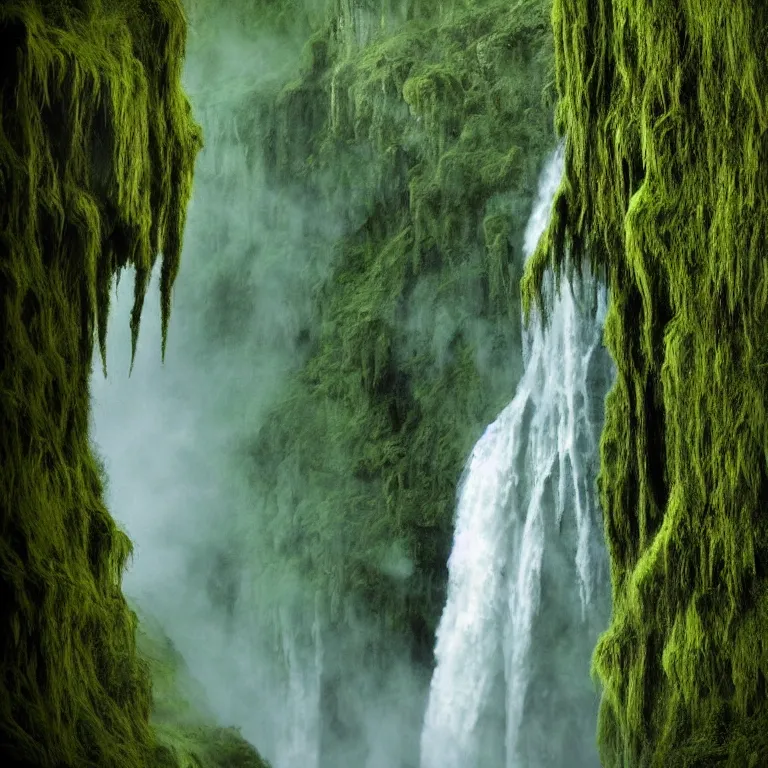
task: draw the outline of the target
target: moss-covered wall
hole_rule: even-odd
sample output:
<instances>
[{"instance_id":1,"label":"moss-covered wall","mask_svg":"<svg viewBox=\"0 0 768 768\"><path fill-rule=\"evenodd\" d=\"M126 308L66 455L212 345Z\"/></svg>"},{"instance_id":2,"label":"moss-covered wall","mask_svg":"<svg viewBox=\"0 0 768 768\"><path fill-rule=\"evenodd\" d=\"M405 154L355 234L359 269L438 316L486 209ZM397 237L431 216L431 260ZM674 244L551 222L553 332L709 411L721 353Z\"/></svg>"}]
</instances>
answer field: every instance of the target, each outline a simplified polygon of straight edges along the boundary
<instances>
[{"instance_id":1,"label":"moss-covered wall","mask_svg":"<svg viewBox=\"0 0 768 768\"><path fill-rule=\"evenodd\" d=\"M544 157L553 147L554 77L548 0L455 2L282 0L278 2L190 0L190 48L189 89L209 142L198 172L212 175L193 203L204 218L203 197L228 208L195 242L201 254L195 276L219 270L216 281L199 279L206 326L189 339L211 368L210 349L244 350L225 373L242 379L241 395L227 399L229 444L245 442L244 456L227 457L229 477L244 470L251 481L234 502L210 504L222 558L189 557L201 584L208 582L213 611L234 626L251 610L263 636L281 627L280 610L302 592L310 618L319 602L323 632L323 716L351 743L366 707L409 712L417 761L420 710L411 700L384 708L393 668L414 652L419 686L428 689L436 624L443 609L457 484L472 444L512 396L521 370L519 295L523 236ZM285 323L259 347L248 340L277 325L268 319L255 325L265 306ZM382 678L365 695L361 679L374 671ZM180 289L175 313L180 328L186 299ZM223 459L203 455L201 433L196 435L204 466ZM248 228L234 221L232 211L246 211ZM243 570L257 585L250 591L240 586ZM243 187L224 177L229 162ZM345 764L322 747L329 766ZM222 401L220 385L212 375L210 387ZM297 45L304 44L302 66L297 66ZM304 642L308 628L293 627ZM398 741L412 739L399 727ZM206 249L218 250L213 264Z\"/></svg>"},{"instance_id":2,"label":"moss-covered wall","mask_svg":"<svg viewBox=\"0 0 768 768\"><path fill-rule=\"evenodd\" d=\"M765 514L768 491L766 395L768 277L765 254L768 231L768 70L765 55L768 32L768 6L760 0L686 0L682 2L639 0L555 0L553 15L559 95L557 127L566 137L566 169L547 242L541 246L524 284L527 301L534 299L546 264L563 265L568 246L578 261L584 254L607 273L612 296L605 337L617 364L617 380L607 400L600 483L612 567L613 617L594 654L594 670L604 687L598 734L604 768L648 766L760 766L768 764L768 519Z\"/></svg>"},{"instance_id":3,"label":"moss-covered wall","mask_svg":"<svg viewBox=\"0 0 768 768\"><path fill-rule=\"evenodd\" d=\"M153 703L151 721L158 746L152 764L158 768L269 768L255 750L236 729L211 725L217 719L206 705L206 697L202 687L190 673L189 669L158 621L137 606L136 611L139 617L139 629L137 635L137 648L142 659L146 660L151 674Z\"/></svg>"},{"instance_id":4,"label":"moss-covered wall","mask_svg":"<svg viewBox=\"0 0 768 768\"><path fill-rule=\"evenodd\" d=\"M268 511L261 533L273 539L273 557L295 568L318 587L336 621L350 602L364 604L377 621L413 640L420 659L430 665L435 627L443 606L456 489L464 461L476 437L512 395L521 369L518 284L522 268L522 238L542 159L553 145L551 86L553 82L548 0L488 1L472 3L330 3L325 16L308 27L304 69L269 103L253 100L250 113L266 132L267 161L274 184L299 183L314 197L333 196L340 189L357 189L356 211L336 245L333 270L315 294L315 321L303 340L307 361L251 445L254 488Z\"/></svg>"},{"instance_id":5,"label":"moss-covered wall","mask_svg":"<svg viewBox=\"0 0 768 768\"><path fill-rule=\"evenodd\" d=\"M127 264L137 269L132 327L135 342L147 279L157 255L162 252L162 306L164 337L170 308L170 292L177 272L194 161L201 138L180 85L187 24L177 0L47 0L11 0L0 5L0 494L0 603L3 616L0 637L0 759L5 764L36 766L137 766L178 763L172 750L157 746L149 724L151 698L148 671L135 650L136 618L122 596L119 580L132 546L104 508L101 469L88 441L89 375L95 337L104 349L109 296L115 274Z\"/></svg>"}]
</instances>

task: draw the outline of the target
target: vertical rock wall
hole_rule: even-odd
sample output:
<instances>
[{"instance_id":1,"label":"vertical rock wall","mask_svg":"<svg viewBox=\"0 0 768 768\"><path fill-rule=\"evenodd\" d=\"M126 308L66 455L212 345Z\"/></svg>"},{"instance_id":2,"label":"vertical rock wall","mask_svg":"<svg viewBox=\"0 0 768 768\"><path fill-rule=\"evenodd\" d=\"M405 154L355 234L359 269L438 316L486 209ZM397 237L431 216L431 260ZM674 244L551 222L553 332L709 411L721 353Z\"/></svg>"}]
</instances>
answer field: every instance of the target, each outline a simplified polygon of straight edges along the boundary
<instances>
[{"instance_id":1,"label":"vertical rock wall","mask_svg":"<svg viewBox=\"0 0 768 768\"><path fill-rule=\"evenodd\" d=\"M178 268L185 212L200 135L179 83L187 28L178 0L58 0L5 2L0 9L0 436L0 754L4 763L43 766L142 766L153 760L149 725L150 691L147 673L134 648L135 617L124 602L119 581L131 545L103 506L101 473L90 448L88 430L90 365L95 335L104 347L109 294L115 272L131 263L137 270L132 328L135 343L144 292L152 264L162 251L163 321L167 327L171 288Z\"/></svg>"},{"instance_id":2,"label":"vertical rock wall","mask_svg":"<svg viewBox=\"0 0 768 768\"><path fill-rule=\"evenodd\" d=\"M555 202L552 225L527 274L523 289L527 301L537 300L543 270L550 261L563 266L568 247L578 259L584 254L607 274L612 297L604 338L617 364L617 380L607 399L600 484L612 570L613 618L596 649L592 667L605 688L597 732L604 766L755 766L768 764L768 517L767 331L768 279L765 256L768 220L768 67L765 56L768 33L768 5L757 0L655 0L555 0L553 14L559 96L557 127L567 137L565 178Z\"/></svg>"}]
</instances>

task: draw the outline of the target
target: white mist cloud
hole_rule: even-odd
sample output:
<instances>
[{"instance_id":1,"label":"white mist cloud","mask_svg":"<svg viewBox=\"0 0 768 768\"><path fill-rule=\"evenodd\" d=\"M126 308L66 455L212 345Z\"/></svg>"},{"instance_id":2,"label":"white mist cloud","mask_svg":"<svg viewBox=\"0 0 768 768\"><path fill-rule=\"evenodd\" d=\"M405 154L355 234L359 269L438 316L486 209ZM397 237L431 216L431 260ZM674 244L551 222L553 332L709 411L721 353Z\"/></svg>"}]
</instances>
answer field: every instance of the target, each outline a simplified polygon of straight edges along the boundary
<instances>
[{"instance_id":1,"label":"white mist cloud","mask_svg":"<svg viewBox=\"0 0 768 768\"><path fill-rule=\"evenodd\" d=\"M337 768L360 768L359 755L369 755L367 766L397 765L408 744L416 744L426 681L415 678L405 662L383 676L365 669L357 655L374 631L364 625L319 634L313 595L304 577L288 569L278 575L257 556L272 546L263 516L264 501L254 497L242 443L255 435L304 358L304 337L313 320L313 293L328 276L334 253L332 245L362 206L355 190L347 190L348 199L313 200L295 186L275 186L262 159L263 126L252 120L252 110L298 71L300 47L296 41L266 36L262 30L236 23L224 12L192 29L185 79L196 117L204 129L205 146L199 157L193 199L190 204L181 271L174 293L166 362L161 364L158 282L155 274L145 304L133 373L129 379L130 346L129 315L132 302L132 274L123 274L111 312L107 356L108 378L104 380L97 360L92 377L93 439L107 467L109 509L135 542L135 556L124 580L125 593L162 625L206 694L208 708L223 725L235 725L276 768L311 768L319 763L321 676L335 675L339 705L358 725L333 745ZM382 567L405 579L414 565L395 545ZM405 717L413 733L402 732Z\"/></svg>"}]
</instances>

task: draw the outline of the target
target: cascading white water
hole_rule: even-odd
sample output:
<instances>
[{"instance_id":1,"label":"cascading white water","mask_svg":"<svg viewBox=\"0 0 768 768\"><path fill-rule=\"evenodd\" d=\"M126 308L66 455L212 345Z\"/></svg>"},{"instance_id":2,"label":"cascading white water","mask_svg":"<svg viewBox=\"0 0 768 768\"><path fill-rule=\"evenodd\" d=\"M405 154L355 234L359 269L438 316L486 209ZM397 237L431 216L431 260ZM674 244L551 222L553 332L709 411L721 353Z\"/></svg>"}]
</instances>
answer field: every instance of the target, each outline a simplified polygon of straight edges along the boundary
<instances>
[{"instance_id":1,"label":"cascading white water","mask_svg":"<svg viewBox=\"0 0 768 768\"><path fill-rule=\"evenodd\" d=\"M487 756L487 733L482 729L499 675L503 673L505 694L505 729L502 765L512 768L530 764L519 756L519 743L526 710L531 671L533 627L539 610L548 513L554 514L558 531L567 512L574 518L576 539L572 554L582 618L593 596L597 572L591 557L598 513L593 471L601 425L590 403L605 394L604 388L590 385L592 361L599 354L607 297L585 270L583 278L563 282L557 295L551 273L546 276L545 292L551 311L547 329L533 316L524 337L525 371L513 400L487 429L473 449L460 488L453 547L449 562L448 598L437 633L436 662L421 739L421 768L485 768L495 761ZM525 238L525 253L529 257L544 229L563 168L563 147L559 148L545 167Z\"/></svg>"},{"instance_id":2,"label":"cascading white water","mask_svg":"<svg viewBox=\"0 0 768 768\"><path fill-rule=\"evenodd\" d=\"M295 617L291 617L287 610L279 610L279 623L280 643L287 676L288 716L283 720L274 763L282 768L318 768L320 761L320 736L322 665L323 648L321 635L319 594L315 602L315 614L311 629L312 643L297 643Z\"/></svg>"}]
</instances>

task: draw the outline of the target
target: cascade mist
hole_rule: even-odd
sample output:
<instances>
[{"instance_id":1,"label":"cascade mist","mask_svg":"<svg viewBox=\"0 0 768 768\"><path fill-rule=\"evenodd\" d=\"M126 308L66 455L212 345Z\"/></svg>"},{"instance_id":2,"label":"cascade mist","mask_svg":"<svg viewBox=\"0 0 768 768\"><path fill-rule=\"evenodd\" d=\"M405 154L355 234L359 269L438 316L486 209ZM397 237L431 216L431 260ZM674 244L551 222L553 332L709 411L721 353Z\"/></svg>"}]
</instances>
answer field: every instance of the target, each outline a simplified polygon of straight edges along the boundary
<instances>
[{"instance_id":1,"label":"cascade mist","mask_svg":"<svg viewBox=\"0 0 768 768\"><path fill-rule=\"evenodd\" d=\"M120 281L111 321L106 380L94 368L94 437L109 472L109 506L135 542L135 558L123 585L142 610L157 617L201 684L213 715L225 725L236 725L277 768L313 765L313 720L320 715L313 651L313 617L305 621L303 585L264 575L254 580L253 570L246 567L249 521L258 520L258 502L249 491L246 471L237 453L238 443L258 428L265 411L279 395L287 375L301 363L303 335L311 320L311 290L326 275L329 264L315 258L308 241L331 243L340 233L344 220L294 189L271 186L258 150L262 136L254 135L244 107L257 95L274 91L295 69L301 47L292 39L251 35L221 16L208 23L204 40L192 30L184 79L205 136L188 221L183 263L174 298L174 322L164 366L157 355L159 318L148 303L132 376L127 378L128 314L132 300L130 280ZM304 743L297 744L299 727Z\"/></svg>"},{"instance_id":2,"label":"cascade mist","mask_svg":"<svg viewBox=\"0 0 768 768\"><path fill-rule=\"evenodd\" d=\"M564 281L557 292L550 274L546 292L551 310L546 327L534 316L524 338L526 368L514 399L479 439L467 464L458 497L453 550L450 557L448 599L437 634L436 663L422 735L421 768L517 768L597 766L598 760L593 744L598 700L589 680L590 655L598 634L607 623L610 595L596 487L598 447L604 397L612 375L612 364L602 346L602 325L606 310L606 293L586 270L570 284ZM526 233L526 254L531 255L546 225L551 203L562 174L563 151L561 146L543 170L538 197Z\"/></svg>"},{"instance_id":3,"label":"cascade mist","mask_svg":"<svg viewBox=\"0 0 768 768\"><path fill-rule=\"evenodd\" d=\"M272 138L265 127L279 91L298 72L303 39L247 26L233 9L220 9L198 23L193 12L184 81L205 137L189 211L182 268L174 293L174 321L164 366L158 356L160 321L155 294L148 298L132 374L128 379L131 280L122 276L111 316L106 380L95 361L93 381L93 437L107 469L109 506L135 543L135 558L124 580L125 592L143 614L167 634L200 686L191 690L197 706L223 725L237 726L275 768L313 768L321 760L321 691L328 666L346 666L341 694L358 705L354 718L363 721L363 731L347 735L335 749L337 764L357 768L359 754L368 755L369 765L386 765L402 746L394 736L420 707L407 662L392 669L386 690L377 686L348 651L366 642L369 630L361 620L340 639L326 627L311 574L300 571L283 551L285 532L271 524L267 500L252 491L250 458L242 447L262 428L265 415L284 395L288 380L303 365L316 321L312 300L330 272L340 236L359 225L369 183L364 171L342 189L329 178L320 197L309 196L299 183L281 182L268 164ZM304 480L287 456L282 463L277 505L288 506ZM150 294L159 289L154 274ZM341 725L353 717L341 712Z\"/></svg>"},{"instance_id":4,"label":"cascade mist","mask_svg":"<svg viewBox=\"0 0 768 768\"><path fill-rule=\"evenodd\" d=\"M540 8L470 8L477 25L420 7L420 29L407 23L409 2L389 25L370 4L291 2L298 15L327 4L327 15L297 34L283 7L243 0L224 6L192 1L187 87L205 132L165 368L152 359L153 317L147 316L132 380L124 379L128 361L109 353L110 379L96 386L96 436L110 473L112 506L137 543L137 555L125 586L144 613L154 612L196 675L218 720L238 726L278 768L302 765L344 768L414 765L429 681L434 629L443 604L455 488L466 451L505 401L522 371L516 287L523 261L518 255L542 154L551 142L551 116L541 92L547 77L548 20ZM437 54L460 82L466 73L475 83L469 102L442 88L444 69L431 66ZM124 283L118 292L114 331L128 320ZM282 20L269 26L273 7Z\"/></svg>"}]
</instances>

